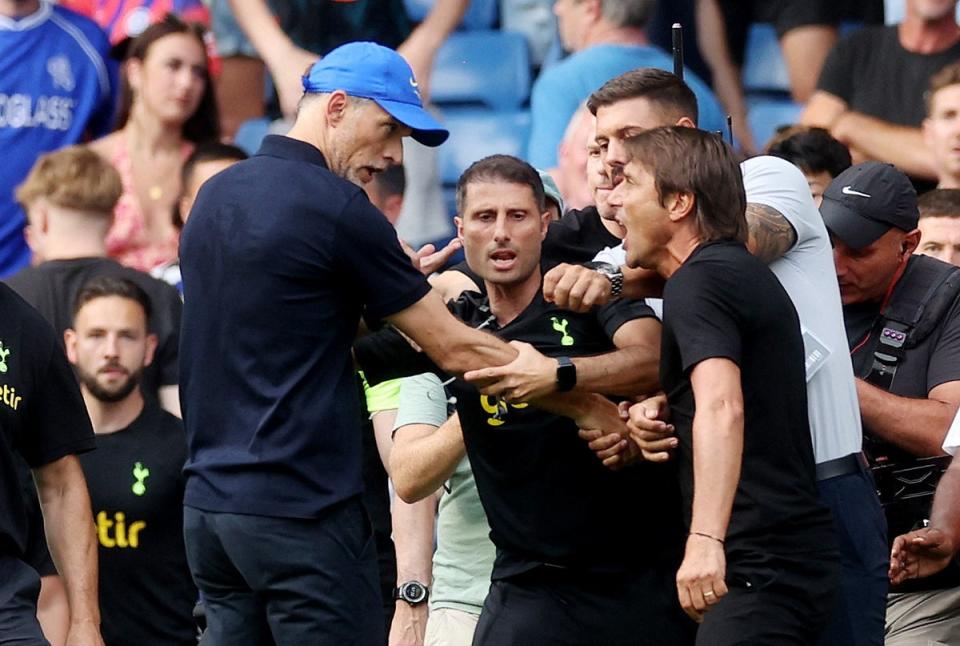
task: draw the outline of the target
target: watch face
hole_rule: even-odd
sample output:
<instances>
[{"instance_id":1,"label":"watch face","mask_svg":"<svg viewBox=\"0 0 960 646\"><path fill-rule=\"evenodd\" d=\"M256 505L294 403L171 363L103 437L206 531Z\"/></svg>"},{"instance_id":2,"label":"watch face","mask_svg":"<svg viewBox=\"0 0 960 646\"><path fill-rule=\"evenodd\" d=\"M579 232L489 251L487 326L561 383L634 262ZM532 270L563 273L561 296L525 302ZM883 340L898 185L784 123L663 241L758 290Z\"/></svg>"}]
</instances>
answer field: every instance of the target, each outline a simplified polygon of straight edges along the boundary
<instances>
[{"instance_id":1,"label":"watch face","mask_svg":"<svg viewBox=\"0 0 960 646\"><path fill-rule=\"evenodd\" d=\"M401 598L409 603L414 604L422 602L427 598L427 588L418 582L412 581L401 586L400 591Z\"/></svg>"}]
</instances>

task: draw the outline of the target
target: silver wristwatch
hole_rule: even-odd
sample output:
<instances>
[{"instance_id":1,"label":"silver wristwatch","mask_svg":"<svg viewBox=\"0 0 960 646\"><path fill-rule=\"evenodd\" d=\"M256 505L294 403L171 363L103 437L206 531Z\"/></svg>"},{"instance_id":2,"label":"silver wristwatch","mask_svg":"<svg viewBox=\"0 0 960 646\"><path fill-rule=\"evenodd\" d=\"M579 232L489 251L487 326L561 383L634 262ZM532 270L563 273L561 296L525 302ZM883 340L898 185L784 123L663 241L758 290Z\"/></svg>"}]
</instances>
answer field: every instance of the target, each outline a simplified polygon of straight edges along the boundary
<instances>
[{"instance_id":1,"label":"silver wristwatch","mask_svg":"<svg viewBox=\"0 0 960 646\"><path fill-rule=\"evenodd\" d=\"M623 274L620 268L610 263L598 261L585 262L583 266L595 271L610 279L611 284L611 300L619 299L622 293L623 285Z\"/></svg>"}]
</instances>

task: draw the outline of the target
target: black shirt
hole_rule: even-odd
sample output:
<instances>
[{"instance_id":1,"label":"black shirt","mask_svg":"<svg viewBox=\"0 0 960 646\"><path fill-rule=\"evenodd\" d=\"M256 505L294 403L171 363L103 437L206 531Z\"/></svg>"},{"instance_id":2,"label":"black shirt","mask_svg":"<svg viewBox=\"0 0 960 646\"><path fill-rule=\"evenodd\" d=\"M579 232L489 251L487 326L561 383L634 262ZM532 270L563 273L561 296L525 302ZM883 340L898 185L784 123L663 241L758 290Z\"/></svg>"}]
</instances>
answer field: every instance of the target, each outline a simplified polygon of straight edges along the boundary
<instances>
[{"instance_id":1,"label":"black shirt","mask_svg":"<svg viewBox=\"0 0 960 646\"><path fill-rule=\"evenodd\" d=\"M698 363L711 358L728 358L740 367L744 406L744 440L741 472L727 534L726 551L731 570L753 561L765 559L767 554L784 556L827 548L833 543L830 515L819 503L814 474L815 469L807 415L804 353L798 318L791 301L773 273L736 241L719 241L700 245L666 283L661 358L661 382L669 401L680 444L681 486L688 523L692 511L693 487L692 422L696 410L689 374Z\"/></svg>"},{"instance_id":2,"label":"black shirt","mask_svg":"<svg viewBox=\"0 0 960 646\"><path fill-rule=\"evenodd\" d=\"M497 552L492 578L499 580L545 564L598 573L627 573L652 564L674 569L683 544L679 494L674 464L643 463L615 473L605 468L580 437L574 421L527 405L509 405L497 398L483 396L471 385L459 379L451 384L470 462ZM467 324L489 330L503 339L528 342L547 356L584 356L613 351L612 336L626 321L654 315L641 301L614 303L589 314L574 314L545 302L540 292L517 318L499 329L483 295L467 292L449 306ZM432 365L402 340L391 349L369 337L358 342L355 351L369 381L380 381L383 375L413 374L430 370Z\"/></svg>"},{"instance_id":3,"label":"black shirt","mask_svg":"<svg viewBox=\"0 0 960 646\"><path fill-rule=\"evenodd\" d=\"M0 556L23 558L28 529L21 482L14 454L19 453L30 467L36 468L53 462L67 455L81 453L94 448L94 437L77 382L49 324L32 308L6 285L0 284L0 370Z\"/></svg>"},{"instance_id":4,"label":"black shirt","mask_svg":"<svg viewBox=\"0 0 960 646\"><path fill-rule=\"evenodd\" d=\"M186 453L185 435L180 420L149 402L139 416L124 430L96 436L97 450L80 458L89 489L99 541L99 589L103 638L107 646L123 646L129 644L179 645L186 646L196 643L192 610L198 598L187 564L183 538L183 503L184 479L182 471Z\"/></svg>"},{"instance_id":5,"label":"black shirt","mask_svg":"<svg viewBox=\"0 0 960 646\"><path fill-rule=\"evenodd\" d=\"M945 51L933 54L919 54L904 49L898 38L898 25L864 28L839 41L830 52L821 72L817 88L844 100L851 109L899 125L919 127L926 115L924 101L930 77L945 66L960 59L960 42Z\"/></svg>"},{"instance_id":6,"label":"black shirt","mask_svg":"<svg viewBox=\"0 0 960 646\"><path fill-rule=\"evenodd\" d=\"M368 199L362 189L330 172L319 149L302 141L273 134L265 138L259 153L217 175L202 187L180 240L185 303L181 340L181 396L188 441L186 504L202 510L312 519L332 505L362 492L360 407L350 351L361 315L377 320L416 304L430 288L402 250L394 229Z\"/></svg>"},{"instance_id":7,"label":"black shirt","mask_svg":"<svg viewBox=\"0 0 960 646\"><path fill-rule=\"evenodd\" d=\"M121 265L111 258L84 258L46 261L35 267L28 267L6 280L7 284L38 310L55 329L62 348L64 330L72 326L75 301L82 287L93 278L104 276L129 280L145 291L151 302L150 331L158 336L158 345L153 363L144 370L142 385L146 394L155 398L158 387L178 384L178 348L182 301L175 288L142 272Z\"/></svg>"},{"instance_id":8,"label":"black shirt","mask_svg":"<svg viewBox=\"0 0 960 646\"><path fill-rule=\"evenodd\" d=\"M582 210L569 210L558 220L551 223L542 245L541 268L544 273L561 263L577 264L591 261L602 250L607 247L614 247L622 243L621 239L612 234L603 224L602 220L595 206L589 206ZM476 273L472 271L465 260L450 268L468 276L477 286L481 293L485 288L483 280Z\"/></svg>"}]
</instances>

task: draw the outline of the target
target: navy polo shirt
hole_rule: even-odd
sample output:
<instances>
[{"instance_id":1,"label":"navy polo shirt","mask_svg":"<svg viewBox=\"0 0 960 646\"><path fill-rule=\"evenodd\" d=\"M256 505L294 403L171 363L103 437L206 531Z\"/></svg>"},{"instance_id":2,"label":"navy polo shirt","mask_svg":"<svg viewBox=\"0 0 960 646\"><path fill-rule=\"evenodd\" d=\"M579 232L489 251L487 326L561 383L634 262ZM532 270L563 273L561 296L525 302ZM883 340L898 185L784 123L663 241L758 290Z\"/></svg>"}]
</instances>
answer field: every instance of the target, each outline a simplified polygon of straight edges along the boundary
<instances>
[{"instance_id":1,"label":"navy polo shirt","mask_svg":"<svg viewBox=\"0 0 960 646\"><path fill-rule=\"evenodd\" d=\"M329 172L320 150L304 142L281 136L268 136L257 154L210 179L200 191L181 239L181 265L185 297L181 341L181 396L188 443L185 504L202 510L312 519L329 506L361 492L360 410L350 351L362 313L369 318L390 316L418 302L430 288L402 251L393 228L357 186Z\"/></svg>"}]
</instances>

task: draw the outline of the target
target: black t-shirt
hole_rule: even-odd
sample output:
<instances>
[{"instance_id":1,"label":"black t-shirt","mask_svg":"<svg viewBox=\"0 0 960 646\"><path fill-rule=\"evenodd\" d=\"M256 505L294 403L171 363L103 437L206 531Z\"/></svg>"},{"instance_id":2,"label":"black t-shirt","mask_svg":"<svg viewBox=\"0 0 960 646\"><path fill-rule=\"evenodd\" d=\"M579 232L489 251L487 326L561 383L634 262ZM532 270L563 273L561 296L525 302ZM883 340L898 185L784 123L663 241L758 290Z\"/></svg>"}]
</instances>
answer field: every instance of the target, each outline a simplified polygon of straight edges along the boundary
<instances>
[{"instance_id":1,"label":"black t-shirt","mask_svg":"<svg viewBox=\"0 0 960 646\"><path fill-rule=\"evenodd\" d=\"M616 574L654 565L675 569L683 543L679 493L674 465L645 463L615 473L605 468L580 437L574 421L527 405L508 405L497 398L483 396L471 385L459 379L449 386L455 396L467 451L497 551L493 579L509 577L545 564L583 571ZM533 301L516 319L499 329L484 296L469 291L449 306L468 325L488 330L505 340L527 341L547 356L586 356L613 351L612 336L624 322L654 315L642 301L617 302L587 314L574 314L546 302L539 291ZM437 369L395 334L381 333L392 338L393 343L369 337L359 341L354 351L370 382Z\"/></svg>"},{"instance_id":2,"label":"black t-shirt","mask_svg":"<svg viewBox=\"0 0 960 646\"><path fill-rule=\"evenodd\" d=\"M178 348L182 302L177 289L144 273L124 266L109 258L85 258L47 261L35 267L28 267L6 280L7 284L38 310L57 332L59 343L63 345L63 331L72 326L74 305L78 294L84 285L94 278L104 276L129 280L143 289L150 299L151 311L150 330L159 338L154 362L144 370L142 385L145 393L154 398L159 387L178 384Z\"/></svg>"},{"instance_id":3,"label":"black t-shirt","mask_svg":"<svg viewBox=\"0 0 960 646\"><path fill-rule=\"evenodd\" d=\"M730 571L764 560L768 554L784 556L827 549L833 542L829 513L820 505L815 484L815 469L807 415L804 353L798 318L790 299L774 275L739 242L719 241L700 245L665 285L661 360L661 383L667 394L680 444L681 486L688 523L692 511L693 487L692 423L696 408L689 374L698 363L711 358L728 358L740 367L744 406L744 440L741 472L727 534L726 549Z\"/></svg>"},{"instance_id":4,"label":"black t-shirt","mask_svg":"<svg viewBox=\"0 0 960 646\"><path fill-rule=\"evenodd\" d=\"M925 117L924 96L931 76L947 65L960 59L960 42L945 51L933 54L921 54L908 51L900 44L897 25L882 27L872 27L859 30L836 44L830 53L821 71L818 88L844 100L851 109L898 125L918 127Z\"/></svg>"},{"instance_id":5,"label":"black t-shirt","mask_svg":"<svg viewBox=\"0 0 960 646\"><path fill-rule=\"evenodd\" d=\"M602 220L595 206L589 206L584 209L567 211L559 220L551 223L542 245L541 268L544 273L555 266L562 263L578 264L591 261L597 253L607 247L614 247L622 243L621 239L612 234L603 224ZM485 288L484 282L468 265L465 260L450 268L468 276L477 286L479 291L483 292Z\"/></svg>"},{"instance_id":6,"label":"black t-shirt","mask_svg":"<svg viewBox=\"0 0 960 646\"><path fill-rule=\"evenodd\" d=\"M33 468L51 463L67 455L81 453L94 448L94 437L77 382L49 324L32 308L6 285L0 284L0 372L0 555L24 558L28 530L22 483L15 459L16 452Z\"/></svg>"},{"instance_id":7,"label":"black t-shirt","mask_svg":"<svg viewBox=\"0 0 960 646\"><path fill-rule=\"evenodd\" d=\"M258 154L217 175L202 187L181 238L181 262L185 299L180 355L182 404L188 441L186 504L201 510L313 519L333 504L361 494L360 407L350 350L362 315L375 320L402 311L424 297L431 288L402 251L394 229L368 199L361 188L330 172L320 151L304 141L273 135L266 137Z\"/></svg>"},{"instance_id":8,"label":"black t-shirt","mask_svg":"<svg viewBox=\"0 0 960 646\"><path fill-rule=\"evenodd\" d=\"M149 402L139 416L124 430L96 436L97 450L82 456L81 461L90 494L99 543L99 588L103 638L108 646L122 646L130 644L189 645L196 643L192 611L198 596L187 565L183 536L183 502L184 480L182 470L186 454L186 439L180 420Z\"/></svg>"}]
</instances>

